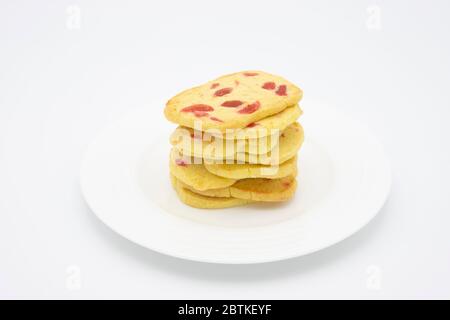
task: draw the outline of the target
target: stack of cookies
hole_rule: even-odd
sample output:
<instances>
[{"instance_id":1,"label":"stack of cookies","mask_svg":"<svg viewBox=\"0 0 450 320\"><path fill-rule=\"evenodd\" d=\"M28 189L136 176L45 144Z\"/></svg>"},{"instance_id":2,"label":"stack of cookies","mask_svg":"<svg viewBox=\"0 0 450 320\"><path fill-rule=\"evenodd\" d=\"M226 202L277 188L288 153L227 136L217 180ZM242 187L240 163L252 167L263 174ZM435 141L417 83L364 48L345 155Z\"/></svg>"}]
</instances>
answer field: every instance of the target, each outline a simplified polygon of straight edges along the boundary
<instances>
[{"instance_id":1,"label":"stack of cookies","mask_svg":"<svg viewBox=\"0 0 450 320\"><path fill-rule=\"evenodd\" d=\"M298 104L302 97L302 90L283 78L260 71L245 71L224 76L182 92L168 101L165 108L165 116L169 121L179 124L170 138L172 146L170 157L170 173L172 184L182 202L188 205L199 208L223 208L237 206L255 202L268 202L285 201L293 197L297 186L297 153L304 141L303 129L297 121L302 112Z\"/></svg>"}]
</instances>

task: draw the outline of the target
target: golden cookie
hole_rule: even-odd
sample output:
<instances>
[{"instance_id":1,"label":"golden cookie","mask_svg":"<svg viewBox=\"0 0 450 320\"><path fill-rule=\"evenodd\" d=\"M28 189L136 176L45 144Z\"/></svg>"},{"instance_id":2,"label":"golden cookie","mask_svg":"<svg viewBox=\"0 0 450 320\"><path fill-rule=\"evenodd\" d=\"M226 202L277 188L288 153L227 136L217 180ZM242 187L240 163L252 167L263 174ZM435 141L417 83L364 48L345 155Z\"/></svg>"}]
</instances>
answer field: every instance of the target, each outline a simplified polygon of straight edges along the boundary
<instances>
[{"instance_id":1,"label":"golden cookie","mask_svg":"<svg viewBox=\"0 0 450 320\"><path fill-rule=\"evenodd\" d=\"M226 140L215 137L203 132L193 130L195 129L179 126L172 134L170 138L170 142L176 149L181 151L187 155L216 159L230 158L233 159L236 153L241 152L253 154L266 154L276 146L279 141L278 137L274 136L274 141L271 140L272 136L265 136L258 139Z\"/></svg>"},{"instance_id":2,"label":"golden cookie","mask_svg":"<svg viewBox=\"0 0 450 320\"><path fill-rule=\"evenodd\" d=\"M224 134L217 135L220 137L227 140L232 139L243 139L256 138L270 135L272 129L278 129L282 131L287 127L296 121L301 116L303 112L298 104L293 106L288 107L282 111L253 123L244 128L240 129L228 130L228 135L226 130ZM211 135L215 135L213 131Z\"/></svg>"},{"instance_id":3,"label":"golden cookie","mask_svg":"<svg viewBox=\"0 0 450 320\"><path fill-rule=\"evenodd\" d=\"M237 160L242 160L243 158L246 163L267 165L274 164L281 164L294 157L297 153L303 143L304 139L304 134L302 126L299 123L295 122L284 130L280 136L278 145L276 147L266 154L253 155L245 153L236 153ZM211 163L211 161L206 161L206 163Z\"/></svg>"},{"instance_id":4,"label":"golden cookie","mask_svg":"<svg viewBox=\"0 0 450 320\"><path fill-rule=\"evenodd\" d=\"M280 179L267 179L261 178L240 180L230 187L231 195L233 197L241 199L245 199L255 201L272 202L281 201L285 201L291 198L295 193L297 184L294 176L288 176Z\"/></svg>"},{"instance_id":5,"label":"golden cookie","mask_svg":"<svg viewBox=\"0 0 450 320\"><path fill-rule=\"evenodd\" d=\"M235 179L237 180L251 178L263 178L276 179L291 175L296 176L297 172L297 157L295 156L279 165L278 167L265 165L243 163L245 164L204 164L205 168L212 173L219 176L231 179Z\"/></svg>"},{"instance_id":6,"label":"golden cookie","mask_svg":"<svg viewBox=\"0 0 450 320\"><path fill-rule=\"evenodd\" d=\"M289 199L294 195L296 188L296 181L294 176L289 176L279 179L266 179L262 178L252 179L245 179L237 181L236 183L229 187L218 189L205 190L201 191L185 184L178 180L177 182L180 187L187 189L194 193L207 197L229 198L233 198L256 201L271 202L285 201ZM173 176L172 179L176 179Z\"/></svg>"},{"instance_id":7,"label":"golden cookie","mask_svg":"<svg viewBox=\"0 0 450 320\"><path fill-rule=\"evenodd\" d=\"M230 187L221 188L215 189L202 190L198 190L187 184L178 179L172 174L171 175L172 183L175 179L179 186L189 190L198 194L210 197L222 197L224 198L231 197L229 189Z\"/></svg>"},{"instance_id":8,"label":"golden cookie","mask_svg":"<svg viewBox=\"0 0 450 320\"><path fill-rule=\"evenodd\" d=\"M223 132L228 128L243 128L262 119L280 112L286 108L297 104L302 96L302 91L293 84L283 78L260 71L246 71L224 76L182 92L168 101L165 108L165 115L168 120L187 127L195 128L195 122L201 123L201 130L217 129Z\"/></svg>"},{"instance_id":9,"label":"golden cookie","mask_svg":"<svg viewBox=\"0 0 450 320\"><path fill-rule=\"evenodd\" d=\"M178 195L181 201L187 205L197 208L206 209L213 209L226 208L244 205L252 202L251 200L239 199L231 197L210 197L195 193L181 185L180 181L173 176L171 176L172 184Z\"/></svg>"},{"instance_id":10,"label":"golden cookie","mask_svg":"<svg viewBox=\"0 0 450 320\"><path fill-rule=\"evenodd\" d=\"M203 157L205 164L221 164L225 163L234 164L232 163L240 164L245 163L271 165L272 164L280 164L294 157L302 145L304 138L303 128L297 123L293 123L283 131L279 137L279 143L274 146L270 151L264 154L252 154L244 152L232 152L226 153L226 149L222 148L216 148L215 144L206 144L207 148L203 148L202 141L192 139L191 143L184 143L184 139L181 144L176 145L173 147L185 156L189 157L190 156L199 158ZM195 143L199 144L197 149ZM261 139L267 139L267 136Z\"/></svg>"},{"instance_id":11,"label":"golden cookie","mask_svg":"<svg viewBox=\"0 0 450 320\"><path fill-rule=\"evenodd\" d=\"M202 190L222 188L235 184L236 180L217 176L211 173L205 168L203 164L194 164L191 158L184 157L174 149L172 149L169 162L170 173L186 184L198 190Z\"/></svg>"}]
</instances>

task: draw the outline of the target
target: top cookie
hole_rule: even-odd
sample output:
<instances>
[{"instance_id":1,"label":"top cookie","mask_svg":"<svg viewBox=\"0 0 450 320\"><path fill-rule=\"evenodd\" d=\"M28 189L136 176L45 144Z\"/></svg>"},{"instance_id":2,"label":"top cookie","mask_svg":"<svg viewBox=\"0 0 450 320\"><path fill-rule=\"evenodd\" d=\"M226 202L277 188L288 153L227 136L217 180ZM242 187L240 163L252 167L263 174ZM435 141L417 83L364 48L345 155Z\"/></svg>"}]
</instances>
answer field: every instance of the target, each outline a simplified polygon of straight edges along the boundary
<instances>
[{"instance_id":1,"label":"top cookie","mask_svg":"<svg viewBox=\"0 0 450 320\"><path fill-rule=\"evenodd\" d=\"M227 129L244 128L266 117L270 116L298 103L302 97L302 91L293 84L283 78L260 71L245 71L220 77L214 80L182 92L168 101L165 108L165 115L168 120L184 126L194 128L194 123L199 122L203 131L210 129L217 129L223 132Z\"/></svg>"}]
</instances>

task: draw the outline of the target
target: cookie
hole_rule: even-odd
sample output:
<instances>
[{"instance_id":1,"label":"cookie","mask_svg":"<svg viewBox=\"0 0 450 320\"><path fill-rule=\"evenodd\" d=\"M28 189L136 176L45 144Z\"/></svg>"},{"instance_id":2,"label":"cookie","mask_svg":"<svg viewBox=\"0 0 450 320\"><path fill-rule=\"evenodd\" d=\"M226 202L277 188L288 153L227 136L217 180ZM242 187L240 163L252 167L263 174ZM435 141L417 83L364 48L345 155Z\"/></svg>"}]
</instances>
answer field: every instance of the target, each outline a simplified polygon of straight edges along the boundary
<instances>
[{"instance_id":1,"label":"cookie","mask_svg":"<svg viewBox=\"0 0 450 320\"><path fill-rule=\"evenodd\" d=\"M183 187L179 180L172 176L171 177L172 184L182 202L192 207L204 209L213 209L226 208L244 205L254 201L243 199L239 199L231 197L211 197L203 195L193 192L187 188Z\"/></svg>"},{"instance_id":2,"label":"cookie","mask_svg":"<svg viewBox=\"0 0 450 320\"><path fill-rule=\"evenodd\" d=\"M241 129L229 130L231 132L219 135L221 138L229 140L230 139L245 139L261 137L270 135L272 129L278 129L282 131L287 127L293 123L296 122L303 112L298 104L297 105L291 106L278 113L262 119L256 122L250 124L246 127ZM212 132L213 137L215 132Z\"/></svg>"},{"instance_id":3,"label":"cookie","mask_svg":"<svg viewBox=\"0 0 450 320\"><path fill-rule=\"evenodd\" d=\"M304 139L304 134L302 126L299 123L295 122L284 130L281 134L279 138L279 142L276 147L266 154L260 154L256 155L244 153L236 153L237 160L243 160L247 163L268 165L273 164L281 164L294 157L297 153L303 143ZM206 163L212 163L208 158Z\"/></svg>"},{"instance_id":4,"label":"cookie","mask_svg":"<svg viewBox=\"0 0 450 320\"><path fill-rule=\"evenodd\" d=\"M212 148L203 150L202 155L205 164L239 164L248 163L253 164L274 165L281 164L294 157L297 153L303 143L304 138L303 129L299 123L295 122L284 130L282 134L279 137L279 143L270 152L263 154L252 154L243 152L229 153L228 154L222 150ZM194 156L199 158L201 155L195 153L197 149L191 148L190 150L182 151L185 156Z\"/></svg>"},{"instance_id":5,"label":"cookie","mask_svg":"<svg viewBox=\"0 0 450 320\"><path fill-rule=\"evenodd\" d=\"M266 154L278 144L279 139L276 139L272 142L271 136L262 137L258 139L227 140L221 139L191 128L179 126L172 134L170 138L170 143L178 150L182 151L186 150L185 154L197 157L203 157L212 159L235 158L235 153L241 152L253 154Z\"/></svg>"},{"instance_id":6,"label":"cookie","mask_svg":"<svg viewBox=\"0 0 450 320\"><path fill-rule=\"evenodd\" d=\"M184 91L174 97L167 102L164 112L168 120L186 127L195 128L195 122L201 123L201 130L216 129L224 133L227 128L243 128L269 116L276 114L288 107L297 104L302 97L302 91L293 84L283 78L260 71L246 71L224 76L199 86Z\"/></svg>"},{"instance_id":7,"label":"cookie","mask_svg":"<svg viewBox=\"0 0 450 320\"><path fill-rule=\"evenodd\" d=\"M222 197L224 198L231 197L229 189L230 187L221 188L215 189L199 190L185 183L178 179L172 174L171 175L172 183L175 179L179 186L189 190L197 194L198 194L210 197Z\"/></svg>"},{"instance_id":8,"label":"cookie","mask_svg":"<svg viewBox=\"0 0 450 320\"><path fill-rule=\"evenodd\" d=\"M231 196L237 198L250 200L254 201L271 202L288 201L295 193L297 185L294 175L278 179L267 179L261 178L240 180L230 187Z\"/></svg>"},{"instance_id":9,"label":"cookie","mask_svg":"<svg viewBox=\"0 0 450 320\"><path fill-rule=\"evenodd\" d=\"M231 186L226 188L206 190L201 191L191 187L191 186L185 184L178 180L177 182L179 186L192 192L206 197L219 198L232 198L255 201L268 202L274 202L285 201L291 198L295 193L297 184L294 176L289 176L279 179L267 179L261 178L240 180Z\"/></svg>"},{"instance_id":10,"label":"cookie","mask_svg":"<svg viewBox=\"0 0 450 320\"><path fill-rule=\"evenodd\" d=\"M235 183L237 180L221 177L213 174L206 169L203 164L195 164L190 158L184 157L176 150L172 149L169 162L170 173L186 184L198 190L217 189L227 187Z\"/></svg>"},{"instance_id":11,"label":"cookie","mask_svg":"<svg viewBox=\"0 0 450 320\"><path fill-rule=\"evenodd\" d=\"M297 173L297 157L295 156L279 165L278 168L266 165L252 164L244 163L246 164L204 164L205 168L210 172L218 176L237 180L251 178L263 178L276 179L291 175L295 176Z\"/></svg>"},{"instance_id":12,"label":"cookie","mask_svg":"<svg viewBox=\"0 0 450 320\"><path fill-rule=\"evenodd\" d=\"M275 164L280 164L294 157L303 143L304 137L303 129L300 124L296 122L287 127L279 136L279 142L269 152L262 154L254 154L243 152L234 152L226 153L226 149L215 148L215 145L207 145L207 148L198 148L194 147L194 143L202 144L202 141L194 142L195 138L192 138L191 143L184 144L184 142L174 146L174 148L181 152L184 156L201 157L204 159L206 164L210 164L219 163L217 164L227 163L231 164L236 163L241 163L262 164L266 165Z\"/></svg>"}]
</instances>

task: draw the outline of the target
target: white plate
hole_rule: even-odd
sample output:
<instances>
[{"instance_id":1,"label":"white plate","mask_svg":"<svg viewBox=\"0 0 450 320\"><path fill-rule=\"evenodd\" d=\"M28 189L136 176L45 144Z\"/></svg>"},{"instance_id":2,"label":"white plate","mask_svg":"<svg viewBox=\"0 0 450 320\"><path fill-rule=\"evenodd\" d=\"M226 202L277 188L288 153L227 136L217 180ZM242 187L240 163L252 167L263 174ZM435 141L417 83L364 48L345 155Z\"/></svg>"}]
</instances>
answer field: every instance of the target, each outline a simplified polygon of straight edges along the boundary
<instances>
[{"instance_id":1,"label":"white plate","mask_svg":"<svg viewBox=\"0 0 450 320\"><path fill-rule=\"evenodd\" d=\"M109 227L124 237L147 248L169 255L187 259L206 262L239 264L268 262L300 256L325 248L342 240L359 230L375 216L385 201L390 187L390 169L381 144L364 126L345 117L334 109L318 105L309 105L301 121L305 131L305 142L299 154L299 186L293 201L280 204L262 204L219 210L204 210L191 208L180 202L170 184L168 164L169 150L168 133L155 134L150 108L142 109L108 126L87 149L81 168L81 186L83 194L92 211ZM167 124L168 130L174 127Z\"/></svg>"}]
</instances>

